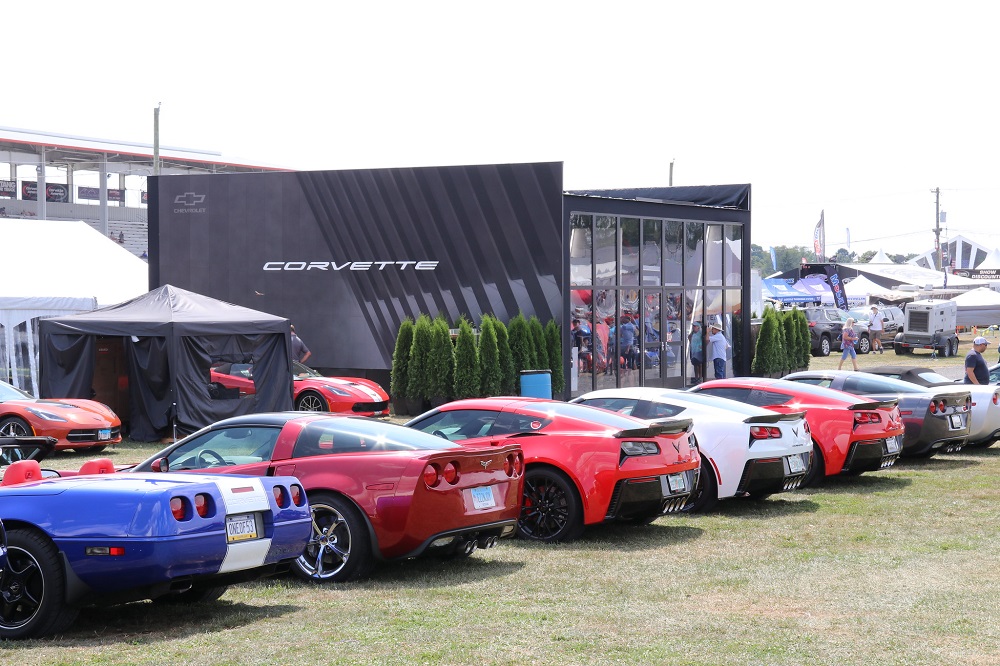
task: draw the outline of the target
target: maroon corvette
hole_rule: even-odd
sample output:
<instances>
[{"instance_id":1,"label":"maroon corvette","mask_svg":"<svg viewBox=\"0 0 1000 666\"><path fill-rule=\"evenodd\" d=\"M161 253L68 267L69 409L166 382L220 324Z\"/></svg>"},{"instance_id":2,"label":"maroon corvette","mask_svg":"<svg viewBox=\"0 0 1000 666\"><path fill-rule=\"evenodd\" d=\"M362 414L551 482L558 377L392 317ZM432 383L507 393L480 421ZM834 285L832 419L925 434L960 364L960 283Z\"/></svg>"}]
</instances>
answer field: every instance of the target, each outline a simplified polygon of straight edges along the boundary
<instances>
[{"instance_id":1,"label":"maroon corvette","mask_svg":"<svg viewBox=\"0 0 1000 666\"><path fill-rule=\"evenodd\" d=\"M610 521L649 522L666 513L682 510L699 481L700 457L689 419L673 419L651 424L633 417L588 406L534 398L485 398L454 401L411 420L406 426L466 446L502 446L517 442L523 450L526 466L523 505L518 523L520 537L546 542L570 540L580 535L585 526Z\"/></svg>"},{"instance_id":2,"label":"maroon corvette","mask_svg":"<svg viewBox=\"0 0 1000 666\"><path fill-rule=\"evenodd\" d=\"M301 577L318 582L351 580L366 575L377 561L409 558L427 554L465 556L515 534L523 483L524 458L516 441L493 447L468 448L394 424L366 418L316 413L286 412L240 416L220 421L187 437L127 471L134 472L189 471L267 476L296 475L305 489L313 512L313 535L293 570Z\"/></svg>"},{"instance_id":3,"label":"maroon corvette","mask_svg":"<svg viewBox=\"0 0 1000 666\"><path fill-rule=\"evenodd\" d=\"M782 413L805 411L814 442L813 464L802 486L815 485L826 477L844 473L856 473L886 468L894 464L901 454L904 431L897 400L870 400L829 388L779 379L761 378L734 378L707 381L690 390L762 407Z\"/></svg>"}]
</instances>

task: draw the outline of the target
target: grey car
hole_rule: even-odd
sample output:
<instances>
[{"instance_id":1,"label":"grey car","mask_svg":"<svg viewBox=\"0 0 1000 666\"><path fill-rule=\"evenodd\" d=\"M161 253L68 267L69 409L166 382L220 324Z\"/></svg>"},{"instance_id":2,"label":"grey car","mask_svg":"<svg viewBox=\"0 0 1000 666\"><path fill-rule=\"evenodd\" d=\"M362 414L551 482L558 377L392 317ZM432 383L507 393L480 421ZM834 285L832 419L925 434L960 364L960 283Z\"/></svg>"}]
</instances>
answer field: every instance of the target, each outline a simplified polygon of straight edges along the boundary
<instances>
[{"instance_id":1,"label":"grey car","mask_svg":"<svg viewBox=\"0 0 1000 666\"><path fill-rule=\"evenodd\" d=\"M939 452L960 451L966 444L970 434L970 416L972 401L970 392L957 385L953 387L923 387L909 382L864 372L832 371L805 371L790 374L783 379L826 387L876 400L898 399L900 415L905 427L902 455L906 457L927 457Z\"/></svg>"}]
</instances>

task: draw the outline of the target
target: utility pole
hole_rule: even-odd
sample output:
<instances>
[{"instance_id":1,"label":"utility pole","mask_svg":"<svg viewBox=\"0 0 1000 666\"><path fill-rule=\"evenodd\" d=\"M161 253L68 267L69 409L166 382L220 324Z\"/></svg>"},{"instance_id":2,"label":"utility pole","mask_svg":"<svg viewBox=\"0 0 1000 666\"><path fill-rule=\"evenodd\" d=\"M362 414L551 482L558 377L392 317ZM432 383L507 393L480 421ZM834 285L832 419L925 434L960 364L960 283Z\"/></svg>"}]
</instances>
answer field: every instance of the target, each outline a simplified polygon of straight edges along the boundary
<instances>
[{"instance_id":1,"label":"utility pole","mask_svg":"<svg viewBox=\"0 0 1000 666\"><path fill-rule=\"evenodd\" d=\"M673 185L673 179L674 161L676 161L672 159L669 166L669 179L668 184L671 188Z\"/></svg>"},{"instance_id":2,"label":"utility pole","mask_svg":"<svg viewBox=\"0 0 1000 666\"><path fill-rule=\"evenodd\" d=\"M153 175L158 176L160 172L159 147L159 120L160 102L154 110L154 133L153 156Z\"/></svg>"},{"instance_id":3,"label":"utility pole","mask_svg":"<svg viewBox=\"0 0 1000 666\"><path fill-rule=\"evenodd\" d=\"M938 265L943 272L945 269L940 241L940 188L937 188L931 191L935 193L935 226L934 230L935 236L935 253Z\"/></svg>"}]
</instances>

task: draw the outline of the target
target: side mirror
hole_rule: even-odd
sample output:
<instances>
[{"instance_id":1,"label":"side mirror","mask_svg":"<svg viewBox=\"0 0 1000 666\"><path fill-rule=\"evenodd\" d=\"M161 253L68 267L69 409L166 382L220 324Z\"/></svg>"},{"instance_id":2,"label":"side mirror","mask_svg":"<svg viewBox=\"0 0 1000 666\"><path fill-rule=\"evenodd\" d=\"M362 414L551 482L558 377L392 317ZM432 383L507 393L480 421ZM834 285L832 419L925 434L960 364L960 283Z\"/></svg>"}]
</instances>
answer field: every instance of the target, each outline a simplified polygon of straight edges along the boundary
<instances>
[{"instance_id":1,"label":"side mirror","mask_svg":"<svg viewBox=\"0 0 1000 666\"><path fill-rule=\"evenodd\" d=\"M167 458L163 457L154 461L151 465L151 470L154 472L169 472L169 463Z\"/></svg>"}]
</instances>

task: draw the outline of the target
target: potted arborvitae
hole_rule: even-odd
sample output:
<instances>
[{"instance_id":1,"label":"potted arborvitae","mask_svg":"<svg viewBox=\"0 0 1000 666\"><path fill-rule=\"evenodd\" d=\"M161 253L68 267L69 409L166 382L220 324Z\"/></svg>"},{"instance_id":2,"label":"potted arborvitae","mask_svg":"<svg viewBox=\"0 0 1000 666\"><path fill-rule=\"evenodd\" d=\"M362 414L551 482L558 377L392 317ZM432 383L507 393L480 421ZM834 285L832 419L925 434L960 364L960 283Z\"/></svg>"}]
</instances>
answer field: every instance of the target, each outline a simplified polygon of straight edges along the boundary
<instances>
[{"instance_id":1,"label":"potted arborvitae","mask_svg":"<svg viewBox=\"0 0 1000 666\"><path fill-rule=\"evenodd\" d=\"M484 315L481 320L478 350L480 371L480 395L485 397L501 395L504 381L504 375L501 368L500 353L497 336L496 320L488 315Z\"/></svg>"},{"instance_id":2,"label":"potted arborvitae","mask_svg":"<svg viewBox=\"0 0 1000 666\"><path fill-rule=\"evenodd\" d=\"M475 334L470 323L463 314L458 323L458 333L455 345L454 382L453 397L458 399L479 397L481 382L481 371L476 342Z\"/></svg>"},{"instance_id":3,"label":"potted arborvitae","mask_svg":"<svg viewBox=\"0 0 1000 666\"><path fill-rule=\"evenodd\" d=\"M432 407L437 407L450 401L454 387L454 369L455 365L454 346L451 340L449 325L443 315L439 315L433 322L432 329L433 330L428 379L428 397Z\"/></svg>"},{"instance_id":4,"label":"potted arborvitae","mask_svg":"<svg viewBox=\"0 0 1000 666\"><path fill-rule=\"evenodd\" d=\"M535 369L537 363L534 348L527 321L521 313L511 320L508 327L509 342L514 368L515 386L519 381L521 371Z\"/></svg>"},{"instance_id":5,"label":"potted arborvitae","mask_svg":"<svg viewBox=\"0 0 1000 666\"><path fill-rule=\"evenodd\" d=\"M428 382L433 332L431 319L425 314L421 314L415 323L408 370L409 374L406 396L407 412L414 415L421 414L429 408L429 401L430 395Z\"/></svg>"},{"instance_id":6,"label":"potted arborvitae","mask_svg":"<svg viewBox=\"0 0 1000 666\"><path fill-rule=\"evenodd\" d=\"M764 314L758 336L754 359L751 368L752 375L763 377L770 377L781 363L779 356L781 352L780 339L781 334L780 325L777 314L773 309L767 309Z\"/></svg>"},{"instance_id":7,"label":"potted arborvitae","mask_svg":"<svg viewBox=\"0 0 1000 666\"><path fill-rule=\"evenodd\" d=\"M502 374L501 391L502 395L517 395L518 375L515 369L512 351L510 347L508 329L504 323L494 317L493 316L492 320L496 334L499 353L500 369Z\"/></svg>"},{"instance_id":8,"label":"potted arborvitae","mask_svg":"<svg viewBox=\"0 0 1000 666\"><path fill-rule=\"evenodd\" d=\"M799 344L798 348L799 362L799 367L804 370L808 370L811 359L811 337L808 322L805 311L795 308L797 327Z\"/></svg>"},{"instance_id":9,"label":"potted arborvitae","mask_svg":"<svg viewBox=\"0 0 1000 666\"><path fill-rule=\"evenodd\" d=\"M549 367L551 371L551 377L553 396L561 395L565 388L565 378L563 364L563 349L562 342L563 340L561 330L555 320L549 320L545 327L545 337L549 361Z\"/></svg>"},{"instance_id":10,"label":"potted arborvitae","mask_svg":"<svg viewBox=\"0 0 1000 666\"><path fill-rule=\"evenodd\" d=\"M412 318L406 317L399 326L392 359L390 386L390 392L393 410L396 415L408 414L405 402L408 387L409 375L408 369L413 337L414 325Z\"/></svg>"},{"instance_id":11,"label":"potted arborvitae","mask_svg":"<svg viewBox=\"0 0 1000 666\"><path fill-rule=\"evenodd\" d=\"M794 371L798 366L798 327L794 311L784 312L781 320L784 346L785 352L782 357L784 364L782 370L784 374Z\"/></svg>"}]
</instances>

